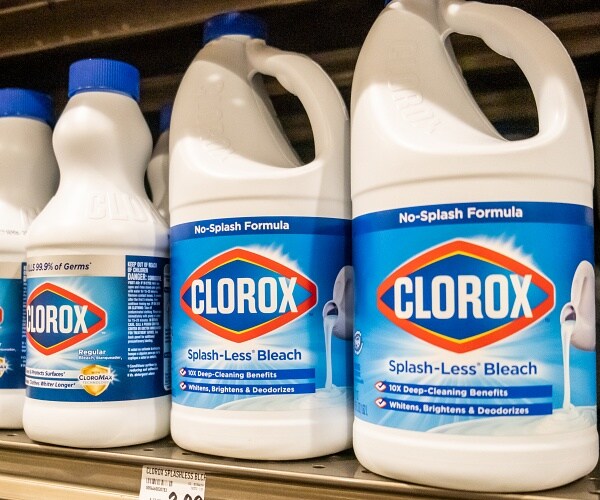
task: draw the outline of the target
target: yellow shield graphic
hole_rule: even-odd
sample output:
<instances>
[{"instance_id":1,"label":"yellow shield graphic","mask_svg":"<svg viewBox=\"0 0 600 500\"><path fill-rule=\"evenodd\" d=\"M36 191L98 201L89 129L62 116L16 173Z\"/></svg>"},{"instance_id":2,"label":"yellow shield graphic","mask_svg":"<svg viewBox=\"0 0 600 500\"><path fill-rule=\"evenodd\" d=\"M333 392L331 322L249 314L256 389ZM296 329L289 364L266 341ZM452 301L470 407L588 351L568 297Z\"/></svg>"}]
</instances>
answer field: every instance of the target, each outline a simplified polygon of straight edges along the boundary
<instances>
[{"instance_id":1,"label":"yellow shield graphic","mask_svg":"<svg viewBox=\"0 0 600 500\"><path fill-rule=\"evenodd\" d=\"M104 392L108 387L113 378L112 372L109 368L93 364L95 365L88 365L80 370L81 375L80 379L83 389L92 396L98 396Z\"/></svg>"}]
</instances>

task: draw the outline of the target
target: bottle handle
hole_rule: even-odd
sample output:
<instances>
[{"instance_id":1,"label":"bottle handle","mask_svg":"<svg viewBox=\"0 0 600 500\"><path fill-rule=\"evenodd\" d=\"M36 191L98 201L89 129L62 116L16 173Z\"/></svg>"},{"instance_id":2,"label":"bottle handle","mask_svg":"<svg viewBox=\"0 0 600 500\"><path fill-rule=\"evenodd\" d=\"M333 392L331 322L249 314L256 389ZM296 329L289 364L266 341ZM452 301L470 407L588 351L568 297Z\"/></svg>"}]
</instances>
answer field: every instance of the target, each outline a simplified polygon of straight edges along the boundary
<instances>
[{"instance_id":1,"label":"bottle handle","mask_svg":"<svg viewBox=\"0 0 600 500\"><path fill-rule=\"evenodd\" d=\"M536 18L519 9L502 5L485 4L478 2L466 2L459 0L442 0L441 12L449 31L479 37L494 51L515 61L522 70L532 89L537 108L540 135L567 127L570 114L575 107L582 116L588 116L579 79L573 64L565 48L555 34ZM569 102L574 95L579 97L577 102Z\"/></svg>"},{"instance_id":2,"label":"bottle handle","mask_svg":"<svg viewBox=\"0 0 600 500\"><path fill-rule=\"evenodd\" d=\"M250 64L256 71L276 78L287 91L298 97L306 111L313 131L315 150L315 159L309 165L325 158L335 159L343 165L345 156L344 148L347 143L348 127L348 114L344 103L336 87L324 70L315 62L306 56L296 53L283 51L267 45L261 40L253 40L247 47L247 54Z\"/></svg>"}]
</instances>

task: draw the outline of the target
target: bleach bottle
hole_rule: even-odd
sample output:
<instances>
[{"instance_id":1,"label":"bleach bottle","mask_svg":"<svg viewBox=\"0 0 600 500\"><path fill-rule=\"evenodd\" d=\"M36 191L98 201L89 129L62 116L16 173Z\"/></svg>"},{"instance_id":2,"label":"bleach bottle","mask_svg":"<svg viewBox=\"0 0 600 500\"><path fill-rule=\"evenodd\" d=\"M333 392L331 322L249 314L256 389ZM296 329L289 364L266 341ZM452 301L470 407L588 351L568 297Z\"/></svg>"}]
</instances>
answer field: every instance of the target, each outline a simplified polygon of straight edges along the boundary
<instances>
[{"instance_id":1,"label":"bleach bottle","mask_svg":"<svg viewBox=\"0 0 600 500\"><path fill-rule=\"evenodd\" d=\"M162 217L168 222L169 218L168 210L169 208L169 187L168 183L169 175L169 130L172 111L172 104L166 104L161 108L159 116L159 136L151 156L147 171L147 177L150 188L152 202Z\"/></svg>"},{"instance_id":2,"label":"bleach bottle","mask_svg":"<svg viewBox=\"0 0 600 500\"><path fill-rule=\"evenodd\" d=\"M58 171L52 148L52 126L54 122L53 102L48 95L30 90L14 88L0 89L0 404L0 428L22 429L22 416L25 397L25 355L24 312L25 300L23 283L25 263L25 236L32 221L56 191Z\"/></svg>"},{"instance_id":3,"label":"bleach bottle","mask_svg":"<svg viewBox=\"0 0 600 500\"><path fill-rule=\"evenodd\" d=\"M168 278L168 228L146 195L143 180L152 147L151 135L137 102L139 98L139 74L136 68L123 62L103 59L88 59L71 64L69 76L69 100L55 127L53 143L61 175L58 191L31 226L27 236L27 350L26 373L27 394L23 416L25 433L34 440L67 446L100 448L136 444L164 437L168 432L170 406L169 339L164 338L166 301L165 282Z\"/></svg>"},{"instance_id":4,"label":"bleach bottle","mask_svg":"<svg viewBox=\"0 0 600 500\"><path fill-rule=\"evenodd\" d=\"M592 216L593 160L589 124L581 86L570 58L558 39L539 21L520 10L504 6L448 0L395 0L388 4L371 29L358 58L352 91L352 161L353 243L356 272L355 391L354 448L359 461L374 472L394 478L441 487L485 491L527 491L554 487L577 479L594 469L598 456L596 414L593 243ZM516 60L532 87L539 115L539 134L527 139L509 142L498 135L475 103L445 42L451 31L480 37L496 52Z\"/></svg>"},{"instance_id":5,"label":"bleach bottle","mask_svg":"<svg viewBox=\"0 0 600 500\"><path fill-rule=\"evenodd\" d=\"M204 45L184 76L174 102L170 144L171 159L170 190L173 332L173 382L172 437L179 446L193 451L240 458L276 460L306 458L343 450L351 445L351 397L352 271L350 264L350 221L347 111L336 87L317 63L304 56L275 49L265 44L265 23L250 14L230 13L213 18L205 25ZM314 134L316 156L312 162L302 166L280 127L260 74L272 75L289 91L297 96L307 111Z\"/></svg>"}]
</instances>

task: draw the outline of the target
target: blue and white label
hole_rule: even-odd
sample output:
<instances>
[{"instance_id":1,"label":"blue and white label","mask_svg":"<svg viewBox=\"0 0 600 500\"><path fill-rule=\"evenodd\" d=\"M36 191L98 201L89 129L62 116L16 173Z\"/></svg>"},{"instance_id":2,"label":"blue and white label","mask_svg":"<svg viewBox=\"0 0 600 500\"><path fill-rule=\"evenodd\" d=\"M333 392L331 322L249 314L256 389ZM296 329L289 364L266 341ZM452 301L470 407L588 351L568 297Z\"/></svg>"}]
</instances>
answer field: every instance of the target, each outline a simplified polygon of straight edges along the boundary
<instances>
[{"instance_id":1,"label":"blue and white label","mask_svg":"<svg viewBox=\"0 0 600 500\"><path fill-rule=\"evenodd\" d=\"M27 339L27 359L25 372L28 397L42 400L80 402L103 401L119 401L159 397L169 394L170 344L169 334L168 301L169 260L163 257L92 255L34 257L27 262L27 298L25 314L25 323Z\"/></svg>"},{"instance_id":2,"label":"blue and white label","mask_svg":"<svg viewBox=\"0 0 600 500\"><path fill-rule=\"evenodd\" d=\"M351 396L352 270L350 263L350 220L298 217L257 217L207 220L173 226L171 234L173 328L173 397L175 403L196 408L239 410L258 410L345 406Z\"/></svg>"},{"instance_id":3,"label":"blue and white label","mask_svg":"<svg viewBox=\"0 0 600 500\"><path fill-rule=\"evenodd\" d=\"M17 262L0 262L0 389L25 389L24 377L25 361L25 340L23 320L24 308L23 273L25 263Z\"/></svg>"},{"instance_id":4,"label":"blue and white label","mask_svg":"<svg viewBox=\"0 0 600 500\"><path fill-rule=\"evenodd\" d=\"M525 433L562 432L596 425L594 283L592 209L582 206L556 203L500 202L412 207L364 215L354 220L354 257L356 264L356 310L354 342L355 417L371 423L399 429L455 434L510 435Z\"/></svg>"}]
</instances>

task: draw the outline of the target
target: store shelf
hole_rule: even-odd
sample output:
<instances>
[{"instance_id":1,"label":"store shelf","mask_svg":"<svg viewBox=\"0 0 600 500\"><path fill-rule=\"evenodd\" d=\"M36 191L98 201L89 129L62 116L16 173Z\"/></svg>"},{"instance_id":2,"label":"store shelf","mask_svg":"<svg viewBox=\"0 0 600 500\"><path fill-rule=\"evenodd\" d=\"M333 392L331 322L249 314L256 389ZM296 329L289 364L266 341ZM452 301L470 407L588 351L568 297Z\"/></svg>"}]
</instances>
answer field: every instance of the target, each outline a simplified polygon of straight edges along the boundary
<instances>
[{"instance_id":1,"label":"store shelf","mask_svg":"<svg viewBox=\"0 0 600 500\"><path fill-rule=\"evenodd\" d=\"M213 0L209 2L199 2L195 0L179 0L170 2L162 0L133 0L125 2L121 0L54 0L38 1L11 0L0 3L0 31L4 34L0 45L0 58L28 54L57 48L117 39L122 39L200 23L216 13L234 9L246 10L273 5L281 6L305 2L310 0Z\"/></svg>"},{"instance_id":2,"label":"store shelf","mask_svg":"<svg viewBox=\"0 0 600 500\"><path fill-rule=\"evenodd\" d=\"M24 86L52 93L59 113L65 103L68 67L74 60L86 57L112 57L127 61L139 67L142 77L142 109L157 132L159 107L173 99L183 74L201 45L202 23L212 15L232 9L252 11L265 19L269 27L269 39L273 46L307 54L321 64L339 88L345 100L349 103L353 70L363 41L383 4L382 0L206 0L133 0L126 2L119 0L7 0L0 2L0 31L3 35L0 45L0 86ZM492 122L512 125L534 131L537 125L535 104L524 77L511 61L494 53L475 37L452 36L457 56L477 101ZM486 0L490 3L504 3L524 9L541 20L554 31L565 46L575 64L581 78L588 108L591 114L600 75L600 6L597 0L573 0L566 2L555 0ZM268 87L292 144L301 146L311 138L309 123L302 109L276 82L270 81Z\"/></svg>"},{"instance_id":3,"label":"store shelf","mask_svg":"<svg viewBox=\"0 0 600 500\"><path fill-rule=\"evenodd\" d=\"M206 500L281 500L286 499L359 500L425 498L429 499L532 500L564 499L583 500L598 500L600 493L600 481L595 474L561 488L537 493L519 494L484 494L435 489L391 480L366 471L349 451L336 455L307 460L280 462L258 462L214 457L186 452L167 439L145 445L105 450L82 450L39 444L30 441L22 431L12 432L4 431L0 436L0 497L14 499L41 499L48 500L138 498L143 465L156 465L195 470L206 473Z\"/></svg>"}]
</instances>

